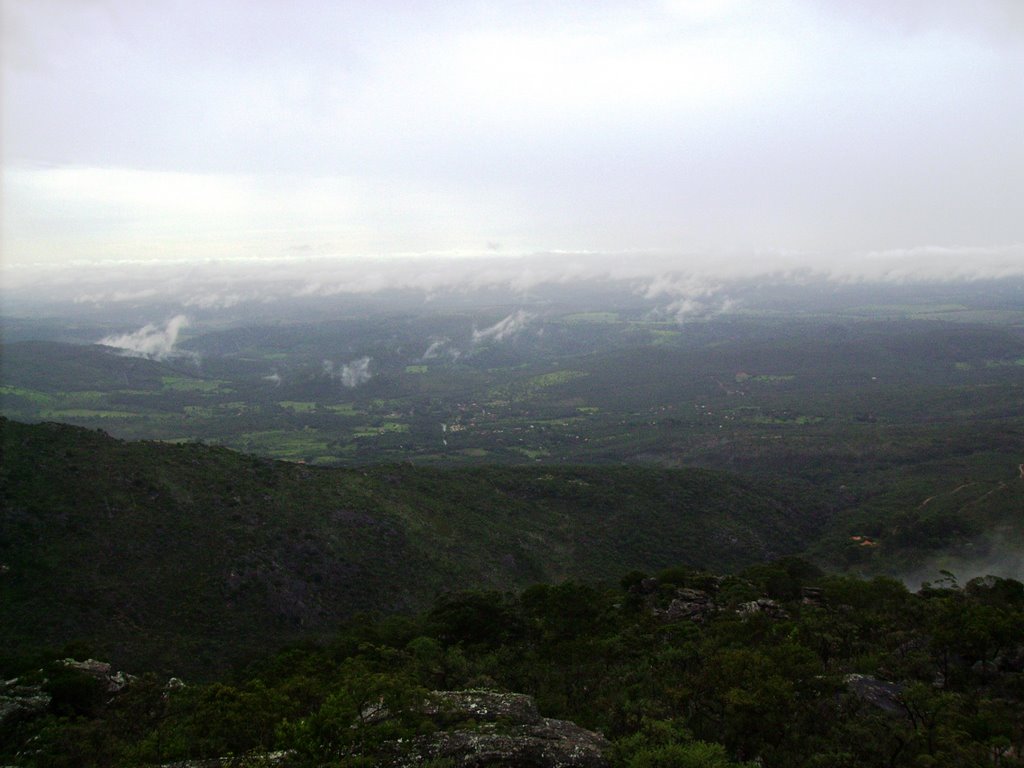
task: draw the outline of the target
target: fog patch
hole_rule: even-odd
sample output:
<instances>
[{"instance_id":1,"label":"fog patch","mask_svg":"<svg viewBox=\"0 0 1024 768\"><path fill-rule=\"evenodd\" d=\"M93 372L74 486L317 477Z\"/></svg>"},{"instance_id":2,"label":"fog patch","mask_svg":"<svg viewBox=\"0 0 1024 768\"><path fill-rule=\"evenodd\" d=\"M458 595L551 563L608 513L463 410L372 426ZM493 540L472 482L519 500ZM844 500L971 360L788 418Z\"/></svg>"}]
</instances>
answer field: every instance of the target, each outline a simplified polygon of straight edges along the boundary
<instances>
[{"instance_id":1,"label":"fog patch","mask_svg":"<svg viewBox=\"0 0 1024 768\"><path fill-rule=\"evenodd\" d=\"M442 338L432 339L430 344L424 352L420 359L424 361L437 359L446 356L456 361L461 355L461 350L451 346L451 340L446 337Z\"/></svg>"},{"instance_id":2,"label":"fog patch","mask_svg":"<svg viewBox=\"0 0 1024 768\"><path fill-rule=\"evenodd\" d=\"M324 373L341 383L344 387L353 389L371 380L375 374L371 371L372 357L365 356L337 366L329 360L323 360Z\"/></svg>"},{"instance_id":3,"label":"fog patch","mask_svg":"<svg viewBox=\"0 0 1024 768\"><path fill-rule=\"evenodd\" d=\"M836 253L827 257L797 252L738 253L562 252L431 254L395 254L385 257L292 256L195 260L113 260L42 267L5 265L0 291L22 302L72 302L82 305L163 301L208 310L296 298L313 300L340 295L368 295L391 291L415 292L429 298L471 294L476 291L507 291L523 297L536 290L567 285L618 286L661 305L667 316L690 317L729 310L718 297L729 287L757 282L766 285L801 285L824 280L839 286L854 284L931 284L1024 277L1024 243L987 246L920 246L885 250Z\"/></svg>"},{"instance_id":4,"label":"fog patch","mask_svg":"<svg viewBox=\"0 0 1024 768\"><path fill-rule=\"evenodd\" d=\"M140 302L156 297L159 293L155 287L138 290L126 290L77 295L71 300L76 304L102 304L108 302L114 303L131 302Z\"/></svg>"},{"instance_id":5,"label":"fog patch","mask_svg":"<svg viewBox=\"0 0 1024 768\"><path fill-rule=\"evenodd\" d=\"M941 555L928 560L919 567L897 576L911 590L918 590L924 582L936 582L942 578L942 571L948 571L954 575L961 587L973 578L990 575L1024 581L1024 548L1012 535L1009 537L997 534L988 537L974 546L979 552L975 555Z\"/></svg>"},{"instance_id":6,"label":"fog patch","mask_svg":"<svg viewBox=\"0 0 1024 768\"><path fill-rule=\"evenodd\" d=\"M149 323L135 332L119 335L111 335L99 340L99 344L118 349L126 356L146 358L156 360L163 360L170 357L186 354L174 349L178 339L181 329L188 326L188 319L183 315L177 315L169 320L163 329Z\"/></svg>"},{"instance_id":7,"label":"fog patch","mask_svg":"<svg viewBox=\"0 0 1024 768\"><path fill-rule=\"evenodd\" d=\"M719 282L710 280L704 276L695 274L686 275L664 274L643 285L638 292L646 299L656 301L662 298L672 299L667 303L654 309L649 316L658 319L670 319L681 324L693 319L705 318L734 311L739 304L737 300L722 295L723 287Z\"/></svg>"},{"instance_id":8,"label":"fog patch","mask_svg":"<svg viewBox=\"0 0 1024 768\"><path fill-rule=\"evenodd\" d=\"M187 307L195 307L201 309L228 309L237 305L243 301L243 297L237 293L221 293L212 291L194 295L184 300L183 305Z\"/></svg>"},{"instance_id":9,"label":"fog patch","mask_svg":"<svg viewBox=\"0 0 1024 768\"><path fill-rule=\"evenodd\" d=\"M662 308L660 312L674 319L676 323L683 324L689 320L706 318L728 313L732 311L739 305L738 301L729 298L706 300L702 300L690 298L682 298Z\"/></svg>"},{"instance_id":10,"label":"fog patch","mask_svg":"<svg viewBox=\"0 0 1024 768\"><path fill-rule=\"evenodd\" d=\"M490 341L503 341L513 337L524 329L535 316L520 309L487 328L480 330L474 328L472 338L474 345Z\"/></svg>"},{"instance_id":11,"label":"fog patch","mask_svg":"<svg viewBox=\"0 0 1024 768\"><path fill-rule=\"evenodd\" d=\"M838 283L873 282L899 284L926 282L944 282L1003 279L1021 276L1024 271L1024 242L997 246L939 246L933 245L860 252L838 259L834 263L825 265L822 271L826 278Z\"/></svg>"}]
</instances>

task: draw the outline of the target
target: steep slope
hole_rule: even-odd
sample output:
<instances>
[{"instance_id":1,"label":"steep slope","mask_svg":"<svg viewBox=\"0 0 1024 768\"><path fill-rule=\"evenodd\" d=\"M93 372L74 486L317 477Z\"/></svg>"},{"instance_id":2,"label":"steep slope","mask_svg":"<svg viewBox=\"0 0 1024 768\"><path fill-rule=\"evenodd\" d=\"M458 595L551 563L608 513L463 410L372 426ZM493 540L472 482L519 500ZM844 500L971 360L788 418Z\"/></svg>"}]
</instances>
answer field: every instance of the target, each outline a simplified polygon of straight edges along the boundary
<instances>
[{"instance_id":1,"label":"steep slope","mask_svg":"<svg viewBox=\"0 0 1024 768\"><path fill-rule=\"evenodd\" d=\"M767 490L718 472L640 468L486 468L451 470L392 465L363 470L327 469L271 461L199 444L124 443L99 432L53 423L30 425L2 420L3 457L0 473L0 647L15 649L82 639L119 664L202 672L290 641L324 635L357 612L399 612L423 607L440 592L468 587L507 589L564 578L609 578L627 571L686 564L728 569L801 549L815 531L814 514L799 513Z\"/></svg>"}]
</instances>

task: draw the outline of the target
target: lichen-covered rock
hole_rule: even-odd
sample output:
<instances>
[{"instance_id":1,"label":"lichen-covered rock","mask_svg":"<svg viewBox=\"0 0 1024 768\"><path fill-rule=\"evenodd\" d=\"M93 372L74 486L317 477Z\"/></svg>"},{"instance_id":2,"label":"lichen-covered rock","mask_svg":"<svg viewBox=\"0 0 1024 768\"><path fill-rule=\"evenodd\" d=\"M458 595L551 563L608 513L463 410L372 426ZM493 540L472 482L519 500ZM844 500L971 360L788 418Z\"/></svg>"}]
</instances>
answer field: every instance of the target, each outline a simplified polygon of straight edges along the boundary
<instances>
[{"instance_id":1,"label":"lichen-covered rock","mask_svg":"<svg viewBox=\"0 0 1024 768\"><path fill-rule=\"evenodd\" d=\"M51 697L38 685L24 685L17 678L7 681L0 681L0 724L22 716L30 717L45 712L50 705Z\"/></svg>"},{"instance_id":2,"label":"lichen-covered rock","mask_svg":"<svg viewBox=\"0 0 1024 768\"><path fill-rule=\"evenodd\" d=\"M805 586L801 588L801 600L802 604L818 607L824 607L826 602L823 588L817 587L811 587Z\"/></svg>"},{"instance_id":3,"label":"lichen-covered rock","mask_svg":"<svg viewBox=\"0 0 1024 768\"><path fill-rule=\"evenodd\" d=\"M740 615L749 616L760 614L766 615L772 618L783 619L788 617L787 611L776 601L769 598L763 597L756 600L742 603L738 606L737 611Z\"/></svg>"},{"instance_id":4,"label":"lichen-covered rock","mask_svg":"<svg viewBox=\"0 0 1024 768\"><path fill-rule=\"evenodd\" d=\"M902 697L904 687L900 684L880 680L870 675L858 674L849 674L844 677L844 681L849 689L858 699L890 714L905 714Z\"/></svg>"},{"instance_id":5,"label":"lichen-covered rock","mask_svg":"<svg viewBox=\"0 0 1024 768\"><path fill-rule=\"evenodd\" d=\"M268 753L251 753L246 755L230 757L181 761L162 764L156 768L286 768L295 757L294 753L289 751L277 751Z\"/></svg>"},{"instance_id":6,"label":"lichen-covered rock","mask_svg":"<svg viewBox=\"0 0 1024 768\"><path fill-rule=\"evenodd\" d=\"M532 698L524 695L473 690L434 692L424 713L445 730L388 745L393 757L383 761L394 768L411 768L426 760L444 759L461 768L483 768L487 766L534 768L606 768L608 763L603 754L609 745L602 735L582 728L572 722L541 717Z\"/></svg>"},{"instance_id":7,"label":"lichen-covered rock","mask_svg":"<svg viewBox=\"0 0 1024 768\"><path fill-rule=\"evenodd\" d=\"M527 695L512 693L503 693L487 690L465 690L461 691L434 691L423 713L438 721L449 719L461 720L472 719L479 722L495 722L500 720L525 725L533 725L542 721L533 698Z\"/></svg>"},{"instance_id":8,"label":"lichen-covered rock","mask_svg":"<svg viewBox=\"0 0 1024 768\"><path fill-rule=\"evenodd\" d=\"M659 616L666 621L691 620L699 623L704 621L716 608L711 595L703 590L687 588L678 588L675 593L675 597L664 611L657 612Z\"/></svg>"},{"instance_id":9,"label":"lichen-covered rock","mask_svg":"<svg viewBox=\"0 0 1024 768\"><path fill-rule=\"evenodd\" d=\"M112 671L111 664L90 658L84 661L79 661L69 658L65 658L59 662L62 666L84 673L98 680L106 686L106 690L112 693L121 691L130 682L135 679L133 675L128 675L121 671Z\"/></svg>"}]
</instances>

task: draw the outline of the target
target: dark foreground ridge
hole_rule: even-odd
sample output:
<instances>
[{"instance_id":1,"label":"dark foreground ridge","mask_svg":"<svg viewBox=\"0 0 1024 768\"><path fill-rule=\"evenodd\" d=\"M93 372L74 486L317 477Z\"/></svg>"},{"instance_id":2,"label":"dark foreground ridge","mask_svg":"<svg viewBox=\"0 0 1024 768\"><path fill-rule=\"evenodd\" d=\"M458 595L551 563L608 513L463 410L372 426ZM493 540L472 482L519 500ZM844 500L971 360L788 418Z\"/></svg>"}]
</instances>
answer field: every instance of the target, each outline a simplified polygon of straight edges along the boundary
<instances>
[{"instance_id":1,"label":"dark foreground ridge","mask_svg":"<svg viewBox=\"0 0 1024 768\"><path fill-rule=\"evenodd\" d=\"M326 469L268 460L205 445L118 441L101 432L52 423L29 425L3 420L0 517L0 646L9 652L82 640L117 665L202 675L295 641L326 637L356 613L386 614L424 609L441 593L467 588L511 589L569 578L612 580L630 569L656 569L679 564L730 570L803 549L819 527L815 511L797 508L766 486L719 472L632 467L572 468L537 467L444 469L395 465L361 469Z\"/></svg>"},{"instance_id":2,"label":"dark foreground ridge","mask_svg":"<svg viewBox=\"0 0 1024 768\"><path fill-rule=\"evenodd\" d=\"M1020 768L1024 747L1020 717L1024 695L1024 585L1014 580L983 576L960 586L951 575L912 594L899 581L829 576L800 558L789 557L727 576L675 567L651 576L630 572L615 587L581 584L535 585L519 593L473 592L445 595L425 614L353 622L328 642L291 647L207 684L138 668L128 674L96 659L38 656L19 667L6 666L0 684L0 764L39 768L154 768L289 768L429 766L433 768L781 768L958 766L962 768Z\"/></svg>"}]
</instances>

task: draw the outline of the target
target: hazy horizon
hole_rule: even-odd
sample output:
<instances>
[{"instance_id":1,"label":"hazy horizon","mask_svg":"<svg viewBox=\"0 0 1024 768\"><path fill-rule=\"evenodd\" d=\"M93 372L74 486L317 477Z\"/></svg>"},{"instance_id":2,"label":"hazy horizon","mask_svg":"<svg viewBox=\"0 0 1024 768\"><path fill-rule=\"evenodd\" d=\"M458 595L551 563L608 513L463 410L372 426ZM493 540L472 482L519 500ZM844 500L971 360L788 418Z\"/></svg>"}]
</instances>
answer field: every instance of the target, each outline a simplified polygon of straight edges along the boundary
<instances>
[{"instance_id":1,"label":"hazy horizon","mask_svg":"<svg viewBox=\"0 0 1024 768\"><path fill-rule=\"evenodd\" d=\"M327 2L141 5L120 0L3 0L3 282L8 292L64 282L117 284L126 269L135 281L164 280L164 271L231 272L251 280L304 277L300 290L326 290L338 273L384 271L400 283L422 279L424 258L458 274L495 269L571 274L698 275L708 279L807 271L838 279L967 279L1024 274L1024 6L1012 0L877 3L723 0L569 4L462 2L435 7L397 2L346 5ZM144 278L135 263L157 268Z\"/></svg>"}]
</instances>

